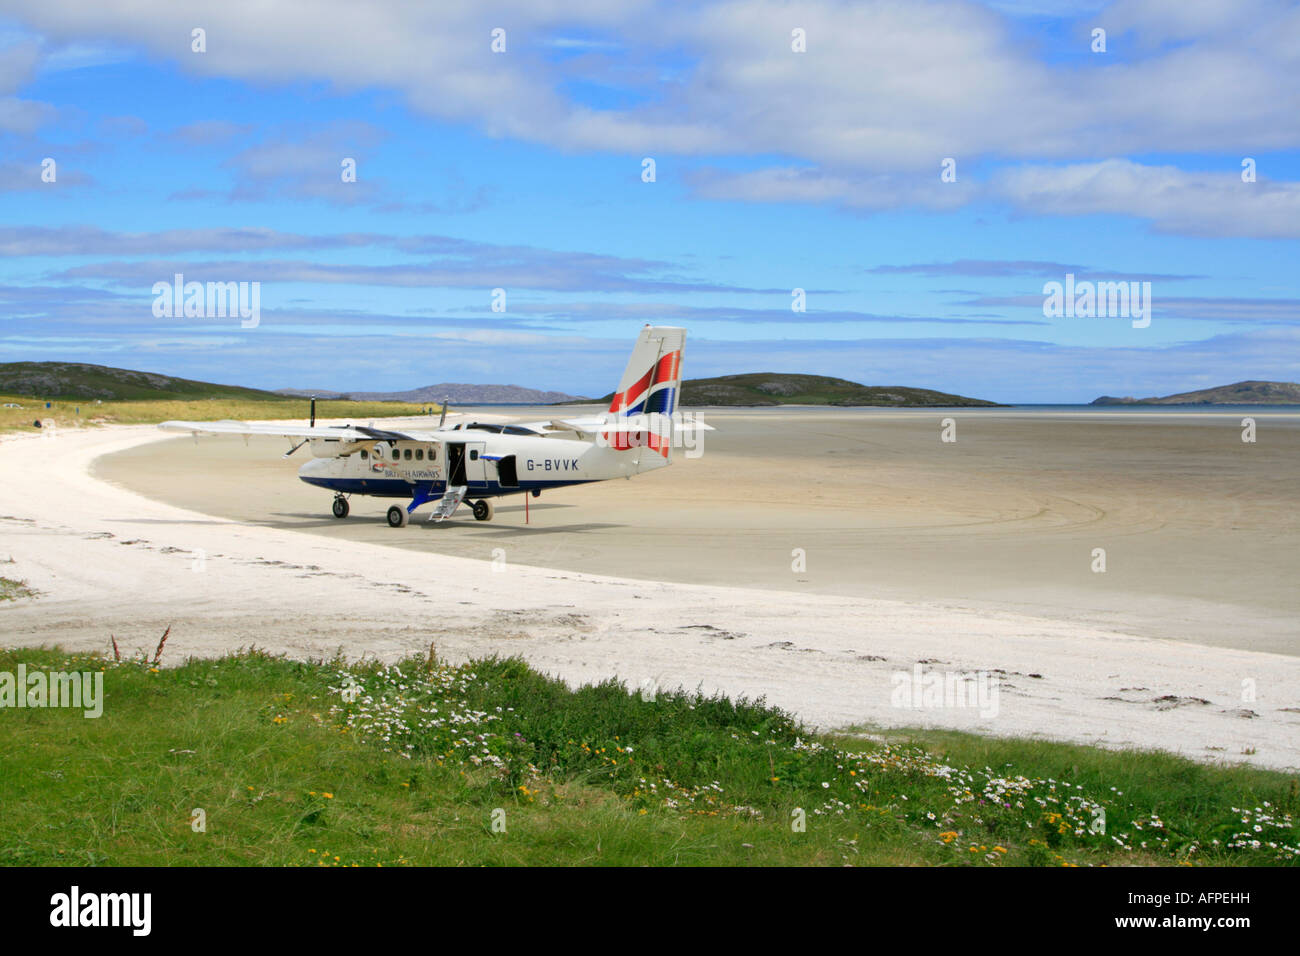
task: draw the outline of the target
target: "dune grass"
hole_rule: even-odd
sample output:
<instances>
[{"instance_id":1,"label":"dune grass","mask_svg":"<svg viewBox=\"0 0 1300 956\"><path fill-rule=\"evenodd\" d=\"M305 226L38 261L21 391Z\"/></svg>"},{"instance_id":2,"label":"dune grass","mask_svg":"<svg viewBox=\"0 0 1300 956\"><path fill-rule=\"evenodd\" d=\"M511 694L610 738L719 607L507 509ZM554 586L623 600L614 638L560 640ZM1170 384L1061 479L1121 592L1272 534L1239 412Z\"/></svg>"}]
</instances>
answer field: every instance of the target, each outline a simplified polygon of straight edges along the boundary
<instances>
[{"instance_id":1,"label":"dune grass","mask_svg":"<svg viewBox=\"0 0 1300 956\"><path fill-rule=\"evenodd\" d=\"M0 863L48 865L404 865L437 864L786 865L900 864L971 865L1265 865L1296 862L1296 781L1286 774L1202 765L1170 756L930 732L892 732L887 740L811 736L786 714L760 703L678 692L636 693L614 682L572 690L515 659L489 659L454 667L430 657L387 667L372 663L300 662L253 652L166 669L140 657L125 661L46 650L0 651L0 670L102 670L106 701L98 720L71 709L0 709Z\"/></svg>"},{"instance_id":2,"label":"dune grass","mask_svg":"<svg viewBox=\"0 0 1300 956\"><path fill-rule=\"evenodd\" d=\"M37 592L30 588L25 581L15 580L0 576L0 601L12 600L34 596Z\"/></svg>"},{"instance_id":3,"label":"dune grass","mask_svg":"<svg viewBox=\"0 0 1300 956\"><path fill-rule=\"evenodd\" d=\"M45 401L25 396L0 396L0 404L15 403L21 408L0 408L0 431L36 431L32 423L38 419L44 424L52 421L57 429L109 424L152 424L172 419L183 420L214 421L227 419L244 420L298 420L306 423L309 417L309 400L301 398L287 398L271 400L232 398L198 398L190 400L104 401L53 401L47 410ZM358 420L440 414L440 406L390 402L317 401L318 419L354 419Z\"/></svg>"}]
</instances>

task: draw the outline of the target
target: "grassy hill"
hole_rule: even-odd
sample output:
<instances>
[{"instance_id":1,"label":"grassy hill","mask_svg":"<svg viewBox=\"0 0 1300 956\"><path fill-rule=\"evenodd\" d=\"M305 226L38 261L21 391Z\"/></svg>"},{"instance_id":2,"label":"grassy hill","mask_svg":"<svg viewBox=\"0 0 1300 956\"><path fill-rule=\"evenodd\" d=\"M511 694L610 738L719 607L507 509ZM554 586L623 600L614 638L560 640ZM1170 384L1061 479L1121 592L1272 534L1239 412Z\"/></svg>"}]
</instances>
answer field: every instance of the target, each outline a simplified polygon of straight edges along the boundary
<instances>
[{"instance_id":1,"label":"grassy hill","mask_svg":"<svg viewBox=\"0 0 1300 956\"><path fill-rule=\"evenodd\" d=\"M218 398L263 401L282 401L283 396L267 391L188 380L160 374L81 363L61 362L0 362L0 394L44 399L124 401L155 400L184 400Z\"/></svg>"},{"instance_id":2,"label":"grassy hill","mask_svg":"<svg viewBox=\"0 0 1300 956\"><path fill-rule=\"evenodd\" d=\"M682 384L681 404L691 406L768 406L792 404L797 405L939 407L996 407L997 403L926 389L898 386L869 386L838 378L803 374L764 372L685 380ZM606 402L612 400L612 393L599 401Z\"/></svg>"},{"instance_id":3,"label":"grassy hill","mask_svg":"<svg viewBox=\"0 0 1300 956\"><path fill-rule=\"evenodd\" d=\"M1093 401L1092 405L1128 405L1237 404L1285 405L1300 404L1300 384L1283 382L1244 381L1229 385L1159 397L1139 399L1128 397L1103 396Z\"/></svg>"},{"instance_id":4,"label":"grassy hill","mask_svg":"<svg viewBox=\"0 0 1300 956\"><path fill-rule=\"evenodd\" d=\"M33 430L38 419L44 428L107 424L149 424L171 419L210 421L229 419L254 420L305 420L309 414L309 400L255 389L188 380L165 375L79 363L57 362L0 363L0 431ZM392 402L337 400L317 402L318 418L376 418L437 414L441 406Z\"/></svg>"}]
</instances>

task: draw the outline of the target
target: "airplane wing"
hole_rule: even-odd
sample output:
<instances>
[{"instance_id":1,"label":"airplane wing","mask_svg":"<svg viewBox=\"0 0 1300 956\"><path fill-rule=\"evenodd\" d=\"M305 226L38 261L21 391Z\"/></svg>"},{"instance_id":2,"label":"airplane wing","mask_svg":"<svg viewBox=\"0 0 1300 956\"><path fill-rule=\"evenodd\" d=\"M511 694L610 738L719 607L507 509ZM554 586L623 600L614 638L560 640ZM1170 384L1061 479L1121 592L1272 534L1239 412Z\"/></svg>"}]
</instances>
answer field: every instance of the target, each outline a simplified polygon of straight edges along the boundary
<instances>
[{"instance_id":1,"label":"airplane wing","mask_svg":"<svg viewBox=\"0 0 1300 956\"><path fill-rule=\"evenodd\" d=\"M162 430L195 434L266 436L296 439L320 439L350 442L383 441L432 441L443 440L451 436L462 437L466 432L452 429L401 432L357 425L341 426L317 426L270 423L250 423L232 420L205 422L170 420L157 426ZM650 430L650 421L644 416L629 416L607 421L602 417L522 423L520 427L542 434L561 432L574 432L586 437L602 432L636 432ZM714 429L701 421L675 422L675 429L680 433Z\"/></svg>"},{"instance_id":2,"label":"airplane wing","mask_svg":"<svg viewBox=\"0 0 1300 956\"><path fill-rule=\"evenodd\" d=\"M377 440L400 440L430 441L434 438L430 432L399 432L358 425L340 426L318 426L279 424L274 423L256 424L230 420L214 422L172 421L162 422L158 427L163 430L199 434L226 434L267 436L303 439L319 439L361 442Z\"/></svg>"}]
</instances>

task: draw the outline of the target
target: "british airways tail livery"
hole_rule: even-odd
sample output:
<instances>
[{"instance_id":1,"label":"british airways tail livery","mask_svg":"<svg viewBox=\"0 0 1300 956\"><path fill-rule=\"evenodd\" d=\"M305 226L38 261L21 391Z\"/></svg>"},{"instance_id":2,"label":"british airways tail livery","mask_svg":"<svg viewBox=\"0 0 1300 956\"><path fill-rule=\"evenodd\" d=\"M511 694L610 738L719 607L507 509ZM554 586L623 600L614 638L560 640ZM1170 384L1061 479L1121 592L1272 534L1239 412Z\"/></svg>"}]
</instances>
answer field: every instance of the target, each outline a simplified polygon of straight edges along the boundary
<instances>
[{"instance_id":1,"label":"british airways tail livery","mask_svg":"<svg viewBox=\"0 0 1300 956\"><path fill-rule=\"evenodd\" d=\"M685 329L647 326L638 339L608 411L612 415L628 415L656 413L670 415L675 411L676 397L680 388L682 359L685 340Z\"/></svg>"},{"instance_id":2,"label":"british airways tail livery","mask_svg":"<svg viewBox=\"0 0 1300 956\"><path fill-rule=\"evenodd\" d=\"M331 512L339 519L349 516L351 495L407 499L407 504L389 507L386 520L391 527L404 527L417 508L431 502L430 521L451 518L462 502L469 502L476 520L491 520L494 498L515 494L541 495L542 490L636 475L672 464L673 448L683 435L711 428L699 422L682 422L676 413L686 334L682 328L645 326L640 333L607 413L596 417L511 424L460 423L427 431L392 431L357 425L324 427L226 422L165 421L159 428L190 433L280 436L294 443L285 457L307 444L314 457L299 469L300 480L335 493Z\"/></svg>"}]
</instances>

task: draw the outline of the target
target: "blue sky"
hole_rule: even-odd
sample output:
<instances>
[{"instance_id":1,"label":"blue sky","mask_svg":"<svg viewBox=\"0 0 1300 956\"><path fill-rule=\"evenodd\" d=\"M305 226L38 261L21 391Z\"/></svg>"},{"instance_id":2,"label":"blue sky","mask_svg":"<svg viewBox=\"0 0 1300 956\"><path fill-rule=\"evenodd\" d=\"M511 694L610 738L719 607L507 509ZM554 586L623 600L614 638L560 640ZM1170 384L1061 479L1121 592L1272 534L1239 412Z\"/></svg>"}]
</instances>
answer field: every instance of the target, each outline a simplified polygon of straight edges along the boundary
<instances>
[{"instance_id":1,"label":"blue sky","mask_svg":"<svg viewBox=\"0 0 1300 956\"><path fill-rule=\"evenodd\" d=\"M1245 379L1300 380L1300 7L1266 0L1068 2L648 3L411 4L263 3L0 1L0 360L79 360L268 388L403 389L439 381L506 382L592 395L611 390L638 327L648 321L688 327L687 377L765 370L825 373L872 384L916 385L1004 401L1088 401L1100 394L1162 394ZM1146 329L1119 317L1045 318L1043 285L1069 273L1081 280L1150 281L1154 314ZM191 281L260 282L261 320L255 329L225 317L155 318L153 286L179 272ZM807 311L791 311L792 289L806 289ZM506 289L505 311L491 311L492 289ZM956 160L956 182L940 179L944 159ZM505 30L506 51L492 52L492 29ZM356 160L356 182L341 179L343 159ZM1092 51L1094 28L1106 29L1106 51ZM45 159L55 160L55 182L41 181ZM1241 178L1245 157L1255 161L1255 182ZM194 28L205 30L205 51L192 50ZM645 158L655 160L655 182L641 178Z\"/></svg>"}]
</instances>

